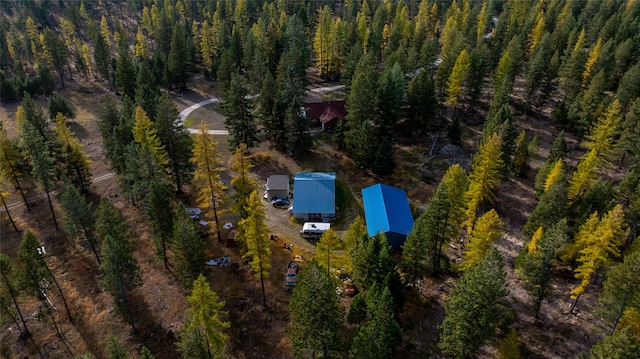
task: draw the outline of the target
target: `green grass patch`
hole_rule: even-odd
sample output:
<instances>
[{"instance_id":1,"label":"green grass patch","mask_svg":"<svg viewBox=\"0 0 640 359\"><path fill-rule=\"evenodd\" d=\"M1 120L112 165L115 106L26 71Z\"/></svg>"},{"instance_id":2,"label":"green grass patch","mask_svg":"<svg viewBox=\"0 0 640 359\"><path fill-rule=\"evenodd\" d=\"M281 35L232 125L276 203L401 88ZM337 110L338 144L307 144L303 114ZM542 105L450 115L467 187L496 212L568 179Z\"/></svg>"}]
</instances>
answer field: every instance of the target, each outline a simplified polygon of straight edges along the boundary
<instances>
[{"instance_id":1,"label":"green grass patch","mask_svg":"<svg viewBox=\"0 0 640 359\"><path fill-rule=\"evenodd\" d=\"M203 121L209 130L225 130L224 121L224 117L222 114L220 107L218 103L212 103L199 108L195 110L189 115L190 125L186 125L186 127L193 128L198 128Z\"/></svg>"},{"instance_id":2,"label":"green grass patch","mask_svg":"<svg viewBox=\"0 0 640 359\"><path fill-rule=\"evenodd\" d=\"M353 197L349 188L345 182L340 179L336 179L336 204L341 210L347 208L351 203Z\"/></svg>"},{"instance_id":3,"label":"green grass patch","mask_svg":"<svg viewBox=\"0 0 640 359\"><path fill-rule=\"evenodd\" d=\"M335 222L337 228L348 227L354 219L355 215L361 213L361 207L358 201L355 197L349 185L344 180L338 179L336 181L336 205L339 209L339 214L336 223Z\"/></svg>"},{"instance_id":4,"label":"green grass patch","mask_svg":"<svg viewBox=\"0 0 640 359\"><path fill-rule=\"evenodd\" d=\"M190 128L194 126L195 124L195 120L191 118L187 118L186 120L185 118L184 125L185 127Z\"/></svg>"}]
</instances>

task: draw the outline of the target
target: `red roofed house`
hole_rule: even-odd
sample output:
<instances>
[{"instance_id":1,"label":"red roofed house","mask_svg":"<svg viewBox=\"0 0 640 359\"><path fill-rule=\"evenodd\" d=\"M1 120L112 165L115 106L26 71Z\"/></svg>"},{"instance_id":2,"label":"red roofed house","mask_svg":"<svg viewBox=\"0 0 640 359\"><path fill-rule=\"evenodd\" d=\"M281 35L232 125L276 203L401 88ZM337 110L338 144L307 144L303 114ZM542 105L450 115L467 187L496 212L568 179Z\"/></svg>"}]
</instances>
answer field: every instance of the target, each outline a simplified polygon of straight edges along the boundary
<instances>
[{"instance_id":1,"label":"red roofed house","mask_svg":"<svg viewBox=\"0 0 640 359\"><path fill-rule=\"evenodd\" d=\"M338 121L341 121L345 119L347 114L345 106L345 101L329 101L331 102L308 103L305 105L306 109L306 117L312 121L316 126L321 124L323 131L333 131L337 125Z\"/></svg>"}]
</instances>

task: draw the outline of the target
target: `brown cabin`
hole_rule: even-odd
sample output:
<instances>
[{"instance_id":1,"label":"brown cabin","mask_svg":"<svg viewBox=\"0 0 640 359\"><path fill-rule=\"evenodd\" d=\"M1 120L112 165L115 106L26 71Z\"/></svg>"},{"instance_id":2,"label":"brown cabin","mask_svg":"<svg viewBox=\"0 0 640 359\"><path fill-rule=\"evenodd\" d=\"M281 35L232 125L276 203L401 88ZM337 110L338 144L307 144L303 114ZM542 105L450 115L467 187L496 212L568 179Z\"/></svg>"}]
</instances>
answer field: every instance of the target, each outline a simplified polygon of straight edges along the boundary
<instances>
[{"instance_id":1,"label":"brown cabin","mask_svg":"<svg viewBox=\"0 0 640 359\"><path fill-rule=\"evenodd\" d=\"M343 121L346 117L347 112L345 105L345 101L328 101L330 102L308 103L305 105L306 109L306 117L311 120L312 126L321 126L324 131L333 131L337 125L339 121Z\"/></svg>"}]
</instances>

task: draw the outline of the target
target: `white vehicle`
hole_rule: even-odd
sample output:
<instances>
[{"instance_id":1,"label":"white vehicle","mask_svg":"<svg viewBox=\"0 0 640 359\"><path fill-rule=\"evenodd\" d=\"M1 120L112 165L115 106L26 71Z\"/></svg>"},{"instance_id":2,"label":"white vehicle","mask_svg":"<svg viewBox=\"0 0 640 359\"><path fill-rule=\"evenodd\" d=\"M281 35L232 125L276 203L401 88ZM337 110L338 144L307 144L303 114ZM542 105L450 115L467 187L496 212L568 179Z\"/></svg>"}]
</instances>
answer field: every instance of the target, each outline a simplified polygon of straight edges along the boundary
<instances>
[{"instance_id":1,"label":"white vehicle","mask_svg":"<svg viewBox=\"0 0 640 359\"><path fill-rule=\"evenodd\" d=\"M330 227L330 223L314 222L305 222L302 229L299 234L304 237L314 238L318 238L322 236Z\"/></svg>"}]
</instances>

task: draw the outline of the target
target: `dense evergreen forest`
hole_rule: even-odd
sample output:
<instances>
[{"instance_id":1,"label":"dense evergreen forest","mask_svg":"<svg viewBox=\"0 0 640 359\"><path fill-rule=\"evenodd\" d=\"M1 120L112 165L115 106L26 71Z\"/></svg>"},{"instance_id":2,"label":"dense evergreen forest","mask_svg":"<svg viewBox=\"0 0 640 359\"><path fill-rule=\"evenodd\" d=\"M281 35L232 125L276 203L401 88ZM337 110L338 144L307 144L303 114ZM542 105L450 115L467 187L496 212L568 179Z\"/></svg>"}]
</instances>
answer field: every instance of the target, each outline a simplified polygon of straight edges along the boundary
<instances>
[{"instance_id":1,"label":"dense evergreen forest","mask_svg":"<svg viewBox=\"0 0 640 359\"><path fill-rule=\"evenodd\" d=\"M640 358L640 115L640 1L580 0L193 0L5 1L0 1L0 197L2 201L0 270L0 357L77 358L318 358L492 358ZM282 264L294 258L273 237L272 210L262 197L261 168L277 169L276 160L289 161L298 169L337 168L342 205L337 223L306 251L293 292L284 292ZM404 188L410 195L415 223L400 252L392 251L383 233L370 238L362 216L361 183L384 182ZM305 112L309 85L341 87L348 114L331 133L314 132ZM228 135L212 135L204 121L197 130L178 115L193 87L202 84L213 87ZM225 221L236 222L239 249L222 248ZM204 264L212 253L230 253L235 265L212 270ZM197 205L210 229L204 233L185 208ZM346 274L358 292L352 297L340 290ZM100 179L116 178L108 189L96 180L101 167ZM452 162L441 160L445 150L459 154ZM90 98L82 109L77 98ZM285 219L291 228L301 225Z\"/></svg>"}]
</instances>

